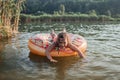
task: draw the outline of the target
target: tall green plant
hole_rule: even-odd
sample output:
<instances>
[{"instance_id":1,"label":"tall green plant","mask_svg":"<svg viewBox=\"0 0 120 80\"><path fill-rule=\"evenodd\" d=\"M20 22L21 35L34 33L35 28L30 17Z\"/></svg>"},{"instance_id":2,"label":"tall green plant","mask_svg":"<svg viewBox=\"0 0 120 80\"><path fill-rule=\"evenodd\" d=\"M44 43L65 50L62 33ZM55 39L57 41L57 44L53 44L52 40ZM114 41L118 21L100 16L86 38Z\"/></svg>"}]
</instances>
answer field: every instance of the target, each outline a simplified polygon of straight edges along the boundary
<instances>
[{"instance_id":1,"label":"tall green plant","mask_svg":"<svg viewBox=\"0 0 120 80\"><path fill-rule=\"evenodd\" d=\"M24 0L16 0L15 3L15 8L13 9L14 11L14 15L16 16L13 16L14 24L13 30L16 31L18 31L18 27L20 15L21 10L23 9L22 6L22 4L26 1Z\"/></svg>"},{"instance_id":2,"label":"tall green plant","mask_svg":"<svg viewBox=\"0 0 120 80\"><path fill-rule=\"evenodd\" d=\"M14 31L18 32L18 28L19 20L20 13L22 9L21 7L24 1L25 3L25 0L24 0L0 0L0 18L1 26L7 30L4 31L9 32L11 31L11 33Z\"/></svg>"}]
</instances>

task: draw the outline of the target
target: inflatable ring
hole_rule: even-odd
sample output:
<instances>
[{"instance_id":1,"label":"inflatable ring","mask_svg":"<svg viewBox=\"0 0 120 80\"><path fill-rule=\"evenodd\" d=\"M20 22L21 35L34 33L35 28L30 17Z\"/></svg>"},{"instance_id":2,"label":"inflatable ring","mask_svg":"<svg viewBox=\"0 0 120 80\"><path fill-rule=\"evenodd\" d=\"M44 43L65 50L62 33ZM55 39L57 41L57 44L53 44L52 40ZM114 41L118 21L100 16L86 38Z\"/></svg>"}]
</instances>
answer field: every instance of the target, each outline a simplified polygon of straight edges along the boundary
<instances>
[{"instance_id":1,"label":"inflatable ring","mask_svg":"<svg viewBox=\"0 0 120 80\"><path fill-rule=\"evenodd\" d=\"M45 53L46 48L52 43L52 38L50 34L46 34L42 33L43 34L38 34L30 38L28 42L28 48L30 49L30 53L31 52L38 55L42 56L46 56ZM80 50L81 52L85 53L87 47L87 43L85 39L81 36L76 34L70 34L72 33L69 34L72 44L76 45ZM63 50L61 50L60 49L59 54L58 54L58 50L54 49L50 52L50 55L53 57L58 57L73 56L77 56L78 55L77 52L70 50L72 49L67 48Z\"/></svg>"}]
</instances>

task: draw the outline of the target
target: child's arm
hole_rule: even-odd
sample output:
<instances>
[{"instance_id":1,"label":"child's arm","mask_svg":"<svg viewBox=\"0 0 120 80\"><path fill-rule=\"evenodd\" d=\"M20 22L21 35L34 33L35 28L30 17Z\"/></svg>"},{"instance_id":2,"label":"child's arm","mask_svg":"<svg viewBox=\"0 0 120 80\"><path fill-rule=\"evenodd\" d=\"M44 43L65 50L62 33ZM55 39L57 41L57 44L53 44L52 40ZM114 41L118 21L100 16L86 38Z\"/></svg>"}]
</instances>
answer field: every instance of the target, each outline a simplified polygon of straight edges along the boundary
<instances>
[{"instance_id":1,"label":"child's arm","mask_svg":"<svg viewBox=\"0 0 120 80\"><path fill-rule=\"evenodd\" d=\"M50 54L50 51L55 47L55 43L54 43L49 46L48 47L45 52L46 55L48 59L52 62L57 62L57 60L53 59Z\"/></svg>"},{"instance_id":2,"label":"child's arm","mask_svg":"<svg viewBox=\"0 0 120 80\"><path fill-rule=\"evenodd\" d=\"M68 47L72 49L74 51L78 52L78 55L83 58L85 58L85 55L81 52L79 48L76 47L78 46L73 45L70 38L69 34L67 34Z\"/></svg>"},{"instance_id":3,"label":"child's arm","mask_svg":"<svg viewBox=\"0 0 120 80\"><path fill-rule=\"evenodd\" d=\"M74 45L70 43L69 42L68 47L74 51L78 52L78 55L83 58L85 58L85 55Z\"/></svg>"}]
</instances>

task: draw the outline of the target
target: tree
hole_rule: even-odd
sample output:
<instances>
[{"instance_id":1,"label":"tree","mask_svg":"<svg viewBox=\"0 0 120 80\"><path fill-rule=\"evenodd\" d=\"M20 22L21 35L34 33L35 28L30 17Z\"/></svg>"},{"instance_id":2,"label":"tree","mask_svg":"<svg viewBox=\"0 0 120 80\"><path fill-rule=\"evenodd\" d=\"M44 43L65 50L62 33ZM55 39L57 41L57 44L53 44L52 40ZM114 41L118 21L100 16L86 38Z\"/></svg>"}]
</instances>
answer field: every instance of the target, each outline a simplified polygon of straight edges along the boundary
<instances>
[{"instance_id":1,"label":"tree","mask_svg":"<svg viewBox=\"0 0 120 80\"><path fill-rule=\"evenodd\" d=\"M65 11L65 6L62 4L61 3L59 13L62 15L64 15Z\"/></svg>"}]
</instances>

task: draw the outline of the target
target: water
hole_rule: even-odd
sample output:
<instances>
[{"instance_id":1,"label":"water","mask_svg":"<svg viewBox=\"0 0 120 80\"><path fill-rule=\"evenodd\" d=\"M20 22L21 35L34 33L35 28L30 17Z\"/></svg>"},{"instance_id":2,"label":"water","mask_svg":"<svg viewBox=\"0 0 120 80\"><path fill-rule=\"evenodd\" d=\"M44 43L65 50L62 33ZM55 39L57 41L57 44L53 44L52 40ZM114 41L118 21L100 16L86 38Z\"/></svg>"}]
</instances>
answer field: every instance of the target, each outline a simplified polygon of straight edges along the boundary
<instances>
[{"instance_id":1,"label":"water","mask_svg":"<svg viewBox=\"0 0 120 80\"><path fill-rule=\"evenodd\" d=\"M104 24L106 23L100 23L102 24L96 23L93 24L89 23L82 23L84 24L78 23L40 23L42 24L37 24L21 25L20 32L15 38L12 38L8 40L0 41L0 80L120 80L120 43L119 45L120 39L120 25L119 23L115 24L110 23ZM78 34L84 36L88 43L87 54L87 59L90 60L86 63L82 61L79 57L70 57L56 58L58 61L58 63L50 63L47 59L46 57L41 57L30 53L27 45L28 39L32 36L38 33L49 33L51 28L55 29L56 33L58 33L64 27L66 27L67 31L70 32Z\"/></svg>"}]
</instances>

